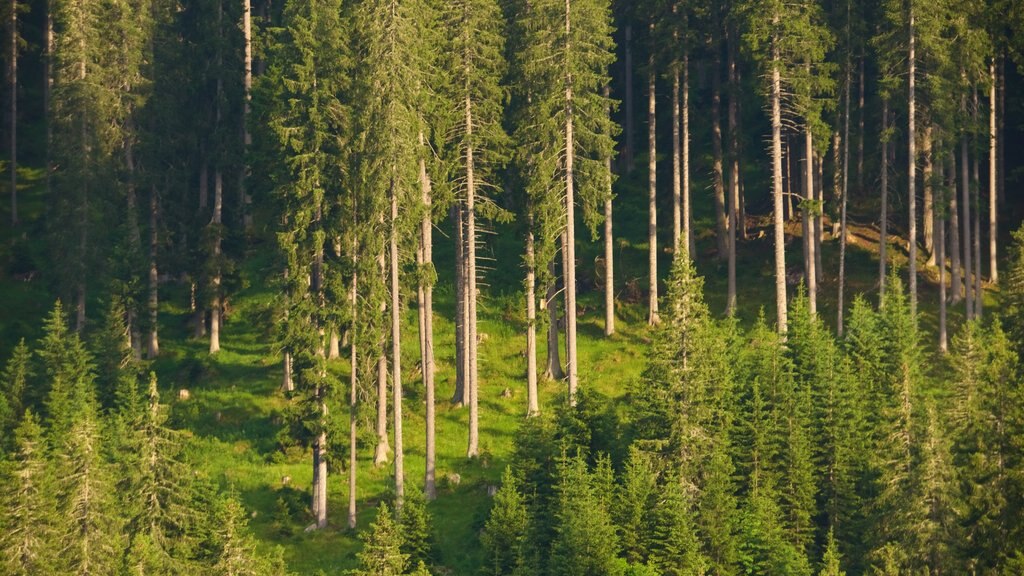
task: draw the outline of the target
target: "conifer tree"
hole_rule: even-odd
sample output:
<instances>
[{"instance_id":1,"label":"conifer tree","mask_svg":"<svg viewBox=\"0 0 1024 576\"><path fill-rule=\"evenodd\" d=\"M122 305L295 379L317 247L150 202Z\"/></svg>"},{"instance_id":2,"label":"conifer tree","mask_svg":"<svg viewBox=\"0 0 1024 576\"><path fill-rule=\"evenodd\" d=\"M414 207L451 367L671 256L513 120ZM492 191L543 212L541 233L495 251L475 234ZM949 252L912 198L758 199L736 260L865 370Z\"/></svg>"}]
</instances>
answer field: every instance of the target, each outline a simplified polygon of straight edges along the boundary
<instances>
[{"instance_id":1,"label":"conifer tree","mask_svg":"<svg viewBox=\"0 0 1024 576\"><path fill-rule=\"evenodd\" d=\"M57 505L52 477L48 472L49 451L39 421L29 408L15 432L14 450L10 461L5 463L0 501L0 566L5 574L17 576L55 572L58 568L59 546L57 531L61 521L56 509Z\"/></svg>"},{"instance_id":2,"label":"conifer tree","mask_svg":"<svg viewBox=\"0 0 1024 576\"><path fill-rule=\"evenodd\" d=\"M841 569L841 557L836 540L832 531L830 529L827 540L825 552L822 561L822 567L819 576L845 576L846 573Z\"/></svg>"},{"instance_id":3,"label":"conifer tree","mask_svg":"<svg viewBox=\"0 0 1024 576\"><path fill-rule=\"evenodd\" d=\"M596 476L588 470L587 462L580 456L563 456L558 465L558 475L554 505L555 537L551 544L551 556L548 565L551 576L570 576L587 574L597 576L608 576L617 574L617 560L618 544L610 513L600 495Z\"/></svg>"},{"instance_id":4,"label":"conifer tree","mask_svg":"<svg viewBox=\"0 0 1024 576\"><path fill-rule=\"evenodd\" d=\"M494 502L481 536L481 543L484 547L486 559L485 569L487 574L494 576L526 576L529 572L530 563L533 559L531 552L528 548L530 524L530 519L525 498L519 489L520 483L510 467L506 467L501 486L495 495Z\"/></svg>"},{"instance_id":5,"label":"conifer tree","mask_svg":"<svg viewBox=\"0 0 1024 576\"><path fill-rule=\"evenodd\" d=\"M418 565L428 562L431 558L431 541L432 523L431 516L427 508L427 503L423 493L416 488L412 488L407 493L399 513L398 523L403 539L401 549L402 553L407 555L409 565Z\"/></svg>"},{"instance_id":6,"label":"conifer tree","mask_svg":"<svg viewBox=\"0 0 1024 576\"><path fill-rule=\"evenodd\" d=\"M280 557L265 557L258 552L253 537L247 532L245 511L235 495L230 493L219 498L214 514L219 528L215 537L217 546L213 571L224 576L268 576L284 574L284 563Z\"/></svg>"},{"instance_id":7,"label":"conifer tree","mask_svg":"<svg viewBox=\"0 0 1024 576\"><path fill-rule=\"evenodd\" d=\"M676 474L669 474L661 484L661 489L654 512L654 529L651 537L650 564L665 576L697 576L705 573L707 560L702 554L700 541L698 537L692 498L687 492L687 483Z\"/></svg>"},{"instance_id":8,"label":"conifer tree","mask_svg":"<svg viewBox=\"0 0 1024 576\"><path fill-rule=\"evenodd\" d=\"M378 508L376 519L368 532L364 532L361 537L364 544L362 551L357 554L359 562L359 568L352 572L352 576L399 576L405 573L408 562L408 556L401 551L403 539L399 524L395 521L390 510L386 504L382 502Z\"/></svg>"},{"instance_id":9,"label":"conifer tree","mask_svg":"<svg viewBox=\"0 0 1024 576\"><path fill-rule=\"evenodd\" d=\"M21 419L26 409L27 397L27 384L32 376L31 353L24 340L21 339L6 364L0 380L0 385L3 389L0 393L0 429L4 434L6 438L14 438L10 435ZM5 441L0 443L3 447L9 447Z\"/></svg>"},{"instance_id":10,"label":"conifer tree","mask_svg":"<svg viewBox=\"0 0 1024 576\"><path fill-rule=\"evenodd\" d=\"M581 205L584 220L593 231L602 216L598 210L607 195L605 159L611 155L613 131L607 113L609 102L603 91L608 82L607 69L613 58L610 8L607 0L543 0L524 3L519 12L518 26L522 29L524 46L517 64L525 99L515 138L525 163L527 190L533 202L542 234L537 238L538 270L544 270L553 258L552 244L561 237L564 274L567 353L567 374L570 403L574 403L578 382L575 225L576 205Z\"/></svg>"},{"instance_id":11,"label":"conifer tree","mask_svg":"<svg viewBox=\"0 0 1024 576\"><path fill-rule=\"evenodd\" d=\"M343 306L344 296L335 288L333 263L325 253L327 239L334 236L337 217L333 212L339 191L339 158L341 145L347 135L346 111L339 99L346 86L343 33L339 2L328 0L322 3L292 2L285 9L286 37L272 56L272 76L278 83L280 107L271 114L272 125L288 167L288 174L278 188L284 202L288 228L278 234L279 244L286 257L289 273L286 339L295 370L295 384L301 395L302 423L313 447L313 471L312 507L316 528L323 528L327 521L327 441L328 419L327 402L336 384L326 369L324 335L329 323Z\"/></svg>"},{"instance_id":12,"label":"conifer tree","mask_svg":"<svg viewBox=\"0 0 1024 576\"><path fill-rule=\"evenodd\" d=\"M658 477L653 457L634 446L630 450L629 457L624 467L621 481L612 508L612 512L618 532L622 555L628 561L635 564L647 561L653 538L655 500L658 483Z\"/></svg>"}]
</instances>

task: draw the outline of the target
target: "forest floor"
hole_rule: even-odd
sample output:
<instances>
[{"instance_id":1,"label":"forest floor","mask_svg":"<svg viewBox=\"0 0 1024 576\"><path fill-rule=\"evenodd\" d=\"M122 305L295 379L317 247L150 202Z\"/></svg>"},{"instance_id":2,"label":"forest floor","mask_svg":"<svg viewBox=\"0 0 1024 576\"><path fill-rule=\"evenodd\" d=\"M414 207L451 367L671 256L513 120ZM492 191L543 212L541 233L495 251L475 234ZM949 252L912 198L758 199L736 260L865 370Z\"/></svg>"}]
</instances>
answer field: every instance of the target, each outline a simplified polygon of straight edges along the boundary
<instances>
[{"instance_id":1,"label":"forest floor","mask_svg":"<svg viewBox=\"0 0 1024 576\"><path fill-rule=\"evenodd\" d=\"M162 287L160 314L161 356L151 365L159 377L163 400L171 406L171 425L189 432L193 439L191 456L199 473L236 489L251 513L251 525L262 546L281 546L289 569L297 574L332 573L354 566L359 539L346 528L347 482L342 451L336 451L329 483L329 528L305 533L311 470L310 452L289 442L282 417L287 401L281 392L281 357L274 348L273 303L278 294L264 280L277 276L271 232L250 238L246 257L240 267L241 289L230 296L230 309L221 332L222 352L211 358L206 341L190 338L187 287L169 283ZM448 222L441 224L435 256L440 279L435 294L435 340L437 364L437 453L438 499L432 503L437 574L478 574L483 558L476 539L489 510L488 486L496 485L513 449L512 439L525 414L525 334L520 235L515 229L499 227L484 238L484 257L490 258L480 303L480 458L466 459L468 409L450 403L454 388L454 339L453 248ZM601 244L581 237L579 343L580 387L609 398L619 398L642 371L650 333L646 323L646 198L639 179L620 183L616 203L616 240L617 332L605 338L600 283L594 270ZM50 288L26 263L27 237L0 232L0 359L5 359L19 337L34 338L53 298ZM749 239L741 241L737 266L738 317L747 326L763 313L770 322L775 318L773 253L768 218L749 218ZM415 304L405 312L403 358L406 399L404 415L407 484L423 485L424 403L418 359ZM878 281L877 222L851 215L847 263L847 306L858 293L873 300ZM392 467L374 468L369 402L362 415L358 469L359 526L364 529L372 519L375 503L390 490ZM698 214L698 270L706 279L706 297L714 315L724 314L726 294L726 263L715 258L713 224L706 208ZM829 324L835 326L839 245L827 224L823 258L825 272L819 298L819 314ZM927 349L933 349L938 304L937 269L925 267L921 258L920 307ZM791 277L801 269L800 225L792 221L786 248ZM564 393L561 382L542 382L540 397L548 411ZM42 199L29 193L23 201L23 214L29 219L42 215ZM906 264L906 241L893 236L890 253L903 269ZM661 277L667 275L672 255L663 249L658 262ZM347 377L347 359L331 363L339 376ZM950 308L951 335L963 310ZM546 339L539 335L539 363L543 363ZM873 207L865 205L852 213L875 214ZM992 306L996 299L989 286L985 305ZM179 400L181 389L189 390L188 400ZM339 430L336 438L343 443L348 434Z\"/></svg>"}]
</instances>

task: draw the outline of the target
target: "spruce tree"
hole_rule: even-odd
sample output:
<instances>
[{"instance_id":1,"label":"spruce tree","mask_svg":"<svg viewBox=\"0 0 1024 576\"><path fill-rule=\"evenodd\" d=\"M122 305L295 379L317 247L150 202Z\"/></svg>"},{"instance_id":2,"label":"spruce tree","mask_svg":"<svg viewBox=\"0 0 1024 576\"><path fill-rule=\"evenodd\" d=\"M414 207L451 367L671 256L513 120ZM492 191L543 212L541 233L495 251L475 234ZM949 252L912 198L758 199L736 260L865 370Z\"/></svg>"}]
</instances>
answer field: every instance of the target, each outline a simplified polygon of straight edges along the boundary
<instances>
[{"instance_id":1,"label":"spruce tree","mask_svg":"<svg viewBox=\"0 0 1024 576\"><path fill-rule=\"evenodd\" d=\"M361 537L363 541L363 548L357 555L359 562L359 568L351 572L351 576L399 576L405 573L408 562L408 556L400 551L403 541L400 525L395 521L390 510L386 504L382 502L378 508L376 519L370 528L369 532L364 532Z\"/></svg>"},{"instance_id":2,"label":"spruce tree","mask_svg":"<svg viewBox=\"0 0 1024 576\"><path fill-rule=\"evenodd\" d=\"M215 560L212 568L214 573L226 576L269 576L285 574L284 561L278 556L267 557L257 551L255 539L247 532L246 511L232 492L219 498L216 509L213 513L217 524Z\"/></svg>"},{"instance_id":3,"label":"spruce tree","mask_svg":"<svg viewBox=\"0 0 1024 576\"><path fill-rule=\"evenodd\" d=\"M580 456L567 456L563 454L558 466L556 497L554 501L555 537L551 544L551 554L547 571L553 576L609 576L617 574L617 560L618 544L610 513L599 495L597 477L588 470L587 462Z\"/></svg>"},{"instance_id":4,"label":"spruce tree","mask_svg":"<svg viewBox=\"0 0 1024 576\"><path fill-rule=\"evenodd\" d=\"M38 419L29 408L15 432L15 448L9 462L5 462L2 471L3 487L0 491L0 566L5 574L13 576L48 573L53 573L58 570L59 545L58 534L61 519L57 511L57 503L52 476L48 473L49 451Z\"/></svg>"},{"instance_id":5,"label":"spruce tree","mask_svg":"<svg viewBox=\"0 0 1024 576\"><path fill-rule=\"evenodd\" d=\"M660 492L654 512L653 532L651 536L650 564L665 576L697 576L705 573L707 560L703 555L697 529L692 497L688 492L687 483L676 474L668 474L660 486Z\"/></svg>"},{"instance_id":6,"label":"spruce tree","mask_svg":"<svg viewBox=\"0 0 1024 576\"><path fill-rule=\"evenodd\" d=\"M630 450L629 457L624 467L620 484L613 502L612 511L618 532L622 556L631 563L642 563L648 560L653 538L655 502L658 485L658 473L653 457L634 446Z\"/></svg>"},{"instance_id":7,"label":"spruce tree","mask_svg":"<svg viewBox=\"0 0 1024 576\"><path fill-rule=\"evenodd\" d=\"M429 562L432 557L432 544L431 540L432 526L432 521L424 494L413 486L407 493L402 506L398 513L398 522L403 539L401 550L407 557L410 565L418 565Z\"/></svg>"},{"instance_id":8,"label":"spruce tree","mask_svg":"<svg viewBox=\"0 0 1024 576\"><path fill-rule=\"evenodd\" d=\"M525 499L519 488L520 484L510 467L506 467L500 487L494 497L494 502L480 538L485 551L485 572L492 576L525 576L530 573L529 566L534 557L528 547L530 524L530 519Z\"/></svg>"},{"instance_id":9,"label":"spruce tree","mask_svg":"<svg viewBox=\"0 0 1024 576\"><path fill-rule=\"evenodd\" d=\"M2 389L0 393L0 432L4 433L4 438L12 438L13 431L22 417L26 409L27 397L27 385L32 376L31 352L22 338L13 351L5 366L3 373L0 377L0 385ZM0 441L0 446L8 447L5 441Z\"/></svg>"}]
</instances>

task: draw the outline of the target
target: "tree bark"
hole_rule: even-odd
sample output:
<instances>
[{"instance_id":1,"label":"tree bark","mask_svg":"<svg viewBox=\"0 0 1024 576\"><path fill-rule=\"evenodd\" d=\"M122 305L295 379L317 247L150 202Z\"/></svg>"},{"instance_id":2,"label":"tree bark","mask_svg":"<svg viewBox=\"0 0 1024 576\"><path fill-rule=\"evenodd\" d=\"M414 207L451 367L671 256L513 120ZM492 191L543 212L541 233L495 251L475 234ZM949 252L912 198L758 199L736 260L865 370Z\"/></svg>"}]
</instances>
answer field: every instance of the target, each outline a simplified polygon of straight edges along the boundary
<instances>
[{"instance_id":1,"label":"tree bark","mask_svg":"<svg viewBox=\"0 0 1024 576\"><path fill-rule=\"evenodd\" d=\"M423 380L425 388L425 462L424 495L429 500L436 499L436 467L435 410L436 406L435 381L435 363L433 341L433 281L422 283L423 301L423 348L421 356ZM424 213L421 223L421 250L422 264L432 269L433 265L432 254L432 185L426 169L426 161L422 156L419 160L419 175ZM419 142L421 150L425 149L424 135L420 131Z\"/></svg>"},{"instance_id":2,"label":"tree bark","mask_svg":"<svg viewBox=\"0 0 1024 576\"><path fill-rule=\"evenodd\" d=\"M653 55L649 58L648 83L648 261L649 275L648 298L648 324L653 325L659 323L658 306L657 235L656 156L656 99L655 64ZM653 24L650 31L653 33ZM570 266L574 263L570 260Z\"/></svg>"},{"instance_id":3,"label":"tree bark","mask_svg":"<svg viewBox=\"0 0 1024 576\"><path fill-rule=\"evenodd\" d=\"M614 252L613 221L612 159L611 155L605 160L606 180L606 197L604 203L603 242L604 258L604 295L605 319L604 332L605 336L611 336L615 331L615 315ZM532 220L529 240L531 253L528 258L532 258ZM610 87L605 85L604 94L606 98L610 98ZM530 262L530 274L533 274L533 264ZM611 111L609 106L605 112L610 116ZM532 291L532 277L528 288ZM535 304L531 301L531 306Z\"/></svg>"},{"instance_id":4,"label":"tree bark","mask_svg":"<svg viewBox=\"0 0 1024 576\"><path fill-rule=\"evenodd\" d=\"M632 49L632 24L626 23L624 33L624 67L625 103L624 122L625 126L624 135L623 158L626 173L632 172L634 165L634 144L635 140L634 129L634 105L633 82Z\"/></svg>"},{"instance_id":5,"label":"tree bark","mask_svg":"<svg viewBox=\"0 0 1024 576\"><path fill-rule=\"evenodd\" d=\"M916 166L917 155L916 150L916 104L915 85L916 77L915 34L915 15L913 9L913 1L911 0L909 10L908 105L908 213L909 275L910 309L916 323L917 307L917 263L916 180L917 175Z\"/></svg>"},{"instance_id":6,"label":"tree bark","mask_svg":"<svg viewBox=\"0 0 1024 576\"><path fill-rule=\"evenodd\" d=\"M527 347L526 351L527 363L528 404L527 417L539 416L538 382L537 367L537 336L536 332L537 318L535 286L536 288L536 259L534 245L533 222L533 209L530 205L527 216L526 261L527 272L526 281L527 327Z\"/></svg>"},{"instance_id":7,"label":"tree bark","mask_svg":"<svg viewBox=\"0 0 1024 576\"><path fill-rule=\"evenodd\" d=\"M9 66L9 117L9 162L11 201L11 227L17 226L19 222L17 190L17 80L18 46L17 18L18 6L17 0L11 0L9 8L10 12L9 17Z\"/></svg>"},{"instance_id":8,"label":"tree bark","mask_svg":"<svg viewBox=\"0 0 1024 576\"><path fill-rule=\"evenodd\" d=\"M387 428L387 358L385 336L381 333L378 340L377 381L376 427L377 441L374 454L374 467L380 467L388 461L388 454L391 450L389 443ZM385 258L383 248L378 255L378 268L385 285L387 281L387 273L385 269ZM382 318L387 314L387 304L383 300L380 304L379 313Z\"/></svg>"},{"instance_id":9,"label":"tree bark","mask_svg":"<svg viewBox=\"0 0 1024 576\"><path fill-rule=\"evenodd\" d=\"M816 257L817 239L818 234L816 213L818 209L815 188L815 170L813 136L810 125L804 129L805 149L805 163L807 168L805 174L805 193L807 197L805 201L804 216L807 226L808 236L804 238L807 246L807 264L806 275L807 293L809 304L809 310L812 316L816 314L817 277L816 266L817 261Z\"/></svg>"},{"instance_id":10,"label":"tree bark","mask_svg":"<svg viewBox=\"0 0 1024 576\"><path fill-rule=\"evenodd\" d=\"M457 203L450 209L455 228L455 255L456 263L455 286L456 308L455 320L456 352L455 356L456 370L456 384L452 402L459 406L469 406L469 393L467 373L468 369L467 347L466 296L466 281L465 234L464 219L462 206Z\"/></svg>"},{"instance_id":11,"label":"tree bark","mask_svg":"<svg viewBox=\"0 0 1024 576\"><path fill-rule=\"evenodd\" d=\"M777 329L779 333L785 335L787 331L787 306L783 201L782 186L782 144L781 91L780 58L777 38L774 38L772 45L770 103L771 107L773 190L774 222L775 281L776 287ZM778 25L779 16L775 14L772 19L773 27Z\"/></svg>"},{"instance_id":12,"label":"tree bark","mask_svg":"<svg viewBox=\"0 0 1024 576\"><path fill-rule=\"evenodd\" d=\"M785 196L784 213L784 219L788 221L794 218L793 196L795 188L792 173L792 144L787 136L785 143L784 155L785 161L785 166L784 185L783 192Z\"/></svg>"},{"instance_id":13,"label":"tree bark","mask_svg":"<svg viewBox=\"0 0 1024 576\"><path fill-rule=\"evenodd\" d=\"M949 168L947 179L951 192L949 200L949 234L951 269L951 303L956 304L960 302L963 297L963 289L961 261L959 204L957 190L957 164L954 152L950 152L949 159Z\"/></svg>"},{"instance_id":14,"label":"tree bark","mask_svg":"<svg viewBox=\"0 0 1024 576\"><path fill-rule=\"evenodd\" d=\"M837 336L842 338L844 330L845 271L845 265L847 241L847 210L849 191L848 185L849 181L850 114L851 106L852 63L847 55L846 68L844 112L843 116L842 161L842 177L840 215L840 246L838 284L837 315Z\"/></svg>"},{"instance_id":15,"label":"tree bark","mask_svg":"<svg viewBox=\"0 0 1024 576\"><path fill-rule=\"evenodd\" d=\"M689 259L694 260L696 256L695 236L693 229L693 222L690 185L690 136L689 93L689 58L688 53L683 56L682 69L683 73L682 96L682 187L683 233L686 238Z\"/></svg>"},{"instance_id":16,"label":"tree bark","mask_svg":"<svg viewBox=\"0 0 1024 576\"><path fill-rule=\"evenodd\" d=\"M721 99L720 76L720 57L718 53L719 45L716 35L712 47L714 52L712 76L712 101L711 105L713 172L714 206L716 226L717 250L717 259L721 260L727 257L728 245L728 224L726 210L726 196L724 179L722 131L720 117Z\"/></svg>"},{"instance_id":17,"label":"tree bark","mask_svg":"<svg viewBox=\"0 0 1024 576\"><path fill-rule=\"evenodd\" d=\"M476 254L475 200L476 190L474 156L474 149L471 143L473 122L471 99L467 96L465 100L465 124L467 143L465 154L466 168L466 186L467 252L466 256L467 264L468 337L469 367L468 375L470 396L469 409L469 434L467 450L467 458L476 458L479 453L478 376L478 360L477 311Z\"/></svg>"},{"instance_id":18,"label":"tree bark","mask_svg":"<svg viewBox=\"0 0 1024 576\"><path fill-rule=\"evenodd\" d=\"M989 97L989 156L988 160L989 174L989 263L990 271L989 280L994 284L998 284L997 245L997 203L998 199L997 154L997 79L995 59L990 60L989 71L990 78Z\"/></svg>"},{"instance_id":19,"label":"tree bark","mask_svg":"<svg viewBox=\"0 0 1024 576\"><path fill-rule=\"evenodd\" d=\"M738 111L737 105L738 91L733 32L731 26L727 26L726 36L727 54L728 107L727 118L729 133L729 159L730 165L728 211L728 252L727 275L727 297L726 312L730 317L735 315L737 306L736 265L737 250L736 249L740 199L739 182Z\"/></svg>"},{"instance_id":20,"label":"tree bark","mask_svg":"<svg viewBox=\"0 0 1024 576\"><path fill-rule=\"evenodd\" d=\"M222 222L222 201L223 183L221 170L217 167L214 174L214 201L213 218L211 223L215 230L214 235L213 257L216 261L214 275L211 281L211 303L210 308L209 353L214 354L220 351L220 339L221 311L222 305L220 292L221 276L219 261L221 254L221 233L220 229Z\"/></svg>"},{"instance_id":21,"label":"tree bark","mask_svg":"<svg viewBox=\"0 0 1024 576\"><path fill-rule=\"evenodd\" d=\"M975 152L972 156L972 195L974 203L972 245L974 269L974 294L975 298L974 313L975 319L982 319L983 297L981 269L981 219L980 215L981 207L980 162L979 156L980 142L976 141L974 148ZM979 125L979 113L980 105L976 87L973 93L973 106L972 110L973 122L975 126Z\"/></svg>"},{"instance_id":22,"label":"tree bark","mask_svg":"<svg viewBox=\"0 0 1024 576\"><path fill-rule=\"evenodd\" d=\"M358 272L353 272L350 295L351 317L350 359L349 404L349 442L350 446L348 475L349 491L347 525L350 530L355 529L357 524L357 460L358 388L358 350L357 345L358 307ZM353 240L352 255L353 266L358 266L358 247Z\"/></svg>"},{"instance_id":23,"label":"tree bark","mask_svg":"<svg viewBox=\"0 0 1024 576\"><path fill-rule=\"evenodd\" d=\"M239 210L241 214L241 222L244 230L248 231L251 226L251 218L248 207L251 200L247 191L247 179L249 168L247 158L248 150L252 143L251 134L249 130L249 121L251 110L252 68L253 61L252 54L251 9L251 0L243 0L243 20L242 24L244 41L244 77L243 82L244 92L243 99L242 136L243 151L239 182Z\"/></svg>"},{"instance_id":24,"label":"tree bark","mask_svg":"<svg viewBox=\"0 0 1024 576\"><path fill-rule=\"evenodd\" d=\"M332 326L328 331L329 336L328 343L328 351L327 356L328 360L335 360L340 358L340 342L338 332L338 328Z\"/></svg>"},{"instance_id":25,"label":"tree bark","mask_svg":"<svg viewBox=\"0 0 1024 576\"><path fill-rule=\"evenodd\" d=\"M865 59L862 46L859 62L858 87L858 111L859 115L858 120L857 166L857 190L858 194L864 194L864 151L865 129Z\"/></svg>"},{"instance_id":26,"label":"tree bark","mask_svg":"<svg viewBox=\"0 0 1024 576\"><path fill-rule=\"evenodd\" d=\"M389 274L390 286L392 374L394 447L394 473L396 500L395 505L397 510L401 508L404 496L404 461L402 427L401 336L401 325L398 232L397 228L398 216L398 202L396 184L392 183L390 194L391 215L389 240L390 254L390 270Z\"/></svg>"},{"instance_id":27,"label":"tree bark","mask_svg":"<svg viewBox=\"0 0 1024 576\"><path fill-rule=\"evenodd\" d=\"M283 377L281 390L287 393L294 391L294 382L292 376L292 360L290 352L285 351L282 355Z\"/></svg>"},{"instance_id":28,"label":"tree bark","mask_svg":"<svg viewBox=\"0 0 1024 576\"><path fill-rule=\"evenodd\" d=\"M933 129L931 123L926 121L922 130L922 148L921 152L922 160L923 200L922 227L925 249L928 254L927 265L935 265L935 260L933 235L934 229L934 204L932 179L933 173L932 150L932 133Z\"/></svg>"},{"instance_id":29,"label":"tree bark","mask_svg":"<svg viewBox=\"0 0 1024 576\"><path fill-rule=\"evenodd\" d=\"M560 333L557 296L558 292L556 278L556 267L553 261L549 267L550 279L545 298L545 306L549 315L547 341L547 363L544 376L548 380L560 380L565 378L565 373L562 368L560 356L559 333Z\"/></svg>"},{"instance_id":30,"label":"tree bark","mask_svg":"<svg viewBox=\"0 0 1024 576\"><path fill-rule=\"evenodd\" d=\"M159 205L156 186L152 184L150 196L150 231L149 272L148 280L149 284L148 306L149 318L148 351L148 358L156 358L159 354L158 321L158 307L159 303L158 292L158 280L159 280L157 263L158 247L158 209Z\"/></svg>"},{"instance_id":31,"label":"tree bark","mask_svg":"<svg viewBox=\"0 0 1024 576\"><path fill-rule=\"evenodd\" d=\"M943 353L948 352L947 321L946 285L945 270L945 220L941 217L936 219L935 224L935 237L939 276L939 350Z\"/></svg>"},{"instance_id":32,"label":"tree bark","mask_svg":"<svg viewBox=\"0 0 1024 576\"><path fill-rule=\"evenodd\" d=\"M974 319L974 308L973 285L971 276L973 271L972 260L970 189L970 168L968 154L968 138L966 132L961 135L961 173L962 245L963 254L965 302L966 316L967 321ZM961 112L966 114L966 96L961 99Z\"/></svg>"},{"instance_id":33,"label":"tree bark","mask_svg":"<svg viewBox=\"0 0 1024 576\"><path fill-rule=\"evenodd\" d=\"M566 144L565 171L566 195L565 194L566 226L563 237L564 241L563 253L567 266L567 271L565 285L568 394L570 406L575 406L578 377L576 302L576 279L574 197L574 156L575 152L573 108L573 91L571 77L565 88L565 140ZM565 0L565 37L571 39L570 0ZM568 44L566 48L567 53L572 47Z\"/></svg>"},{"instance_id":34,"label":"tree bark","mask_svg":"<svg viewBox=\"0 0 1024 576\"><path fill-rule=\"evenodd\" d=\"M671 98L672 116L672 147L673 151L672 162L672 198L673 202L672 221L672 240L673 254L678 254L682 229L682 196L681 159L680 121L680 73L678 63L673 63Z\"/></svg>"}]
</instances>

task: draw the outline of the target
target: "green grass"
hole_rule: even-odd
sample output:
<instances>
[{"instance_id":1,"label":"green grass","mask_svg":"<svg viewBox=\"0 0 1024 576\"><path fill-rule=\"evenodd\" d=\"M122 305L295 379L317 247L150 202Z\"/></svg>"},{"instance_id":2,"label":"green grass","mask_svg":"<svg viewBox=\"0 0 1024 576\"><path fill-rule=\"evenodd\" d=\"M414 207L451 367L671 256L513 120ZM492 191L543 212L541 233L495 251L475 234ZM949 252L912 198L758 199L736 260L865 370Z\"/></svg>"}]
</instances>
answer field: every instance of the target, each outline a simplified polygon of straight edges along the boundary
<instances>
[{"instance_id":1,"label":"green grass","mask_svg":"<svg viewBox=\"0 0 1024 576\"><path fill-rule=\"evenodd\" d=\"M263 547L281 546L289 568L300 575L351 568L360 545L356 534L346 529L347 477L339 465L329 478L329 528L305 533L312 462L308 450L293 447L282 449L279 439L288 402L280 392L280 355L272 348L273 332L270 310L277 294L262 280L275 274L270 238L255 238L241 269L243 289L231 297L232 310L221 331L222 352L210 358L207 341L189 338L186 288L176 284L161 288L161 356L152 366L159 376L164 401L171 405L171 423L193 435L191 452L198 473L236 489L251 513L251 526ZM475 574L483 561L477 538L490 506L486 487L496 484L510 457L513 437L525 414L525 327L522 309L520 239L512 228L498 227L484 252L495 257L480 304L480 389L481 458L467 460L468 410L450 405L454 387L454 302L452 286L453 250L449 234L438 234L435 339L437 364L437 474L440 481L439 498L431 504L439 574ZM647 286L646 204L642 173L619 183L616 204L616 284L619 295L617 333L609 339L603 336L602 296L593 286L600 244L581 236L578 274L585 289L580 296L579 353L581 386L616 399L642 371L647 341L645 295L626 286ZM755 227L750 240L741 243L737 272L740 322L749 326L762 311L770 321L775 317L773 256L770 230L760 237ZM405 452L407 484L423 485L424 401L419 374L415 308L404 315L403 358ZM0 354L7 355L19 336L33 337L53 298L45 280L14 281L8 272L0 281L0 297L4 310L0 326ZM699 272L705 276L707 300L714 314L723 314L726 294L725 262L715 260L710 203L706 194L698 200L698 227L702 231L697 258ZM361 436L358 458L359 528L370 523L376 503L391 490L391 467L372 467L373 436L367 425ZM874 297L878 263L869 226L856 226L852 232L863 239L848 248L848 304L858 292ZM0 235L0 269L11 272L25 252L36 262L46 262L42 248L29 235L42 233L39 225ZM819 313L830 325L835 323L838 243L831 239L824 244L825 279L819 297ZM930 340L936 326L937 290L932 273L924 271L921 284L922 323ZM38 174L27 173L22 205L25 221L38 221L43 209ZM547 411L564 392L561 383L543 382L540 395ZM799 238L790 238L786 256L791 268L799 268L801 253ZM667 275L672 255L662 249L659 260L660 275ZM346 376L348 362L340 359L331 369ZM279 498L291 507L287 518L277 513ZM176 399L180 388L191 391L187 402ZM951 309L950 326L957 326L960 312ZM893 248L894 260L906 262L903 251ZM540 334L540 360L544 358L546 339ZM462 479L456 486L445 479L456 474ZM704 190L704 183L695 182L694 190Z\"/></svg>"}]
</instances>

